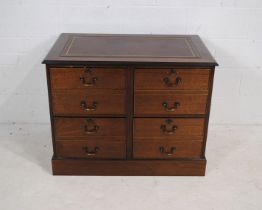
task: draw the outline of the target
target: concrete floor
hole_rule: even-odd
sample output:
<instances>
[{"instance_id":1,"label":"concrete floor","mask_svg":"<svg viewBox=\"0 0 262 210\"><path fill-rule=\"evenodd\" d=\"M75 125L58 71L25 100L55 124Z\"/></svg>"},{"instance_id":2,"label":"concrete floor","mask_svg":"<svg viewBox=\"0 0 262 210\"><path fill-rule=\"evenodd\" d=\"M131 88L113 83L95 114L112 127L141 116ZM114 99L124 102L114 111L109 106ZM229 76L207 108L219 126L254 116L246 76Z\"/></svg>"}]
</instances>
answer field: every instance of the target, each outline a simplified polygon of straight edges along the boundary
<instances>
[{"instance_id":1,"label":"concrete floor","mask_svg":"<svg viewBox=\"0 0 262 210\"><path fill-rule=\"evenodd\" d=\"M240 210L257 210L262 209L262 126L210 126L206 155L208 160L207 172L205 177L129 177L57 176L52 176L50 161L52 151L49 125L14 124L10 125L1 124L0 129L0 210L7 210L61 210L78 210L82 209L97 210L157 210L174 209L183 210L206 209L229 210L233 209Z\"/></svg>"}]
</instances>

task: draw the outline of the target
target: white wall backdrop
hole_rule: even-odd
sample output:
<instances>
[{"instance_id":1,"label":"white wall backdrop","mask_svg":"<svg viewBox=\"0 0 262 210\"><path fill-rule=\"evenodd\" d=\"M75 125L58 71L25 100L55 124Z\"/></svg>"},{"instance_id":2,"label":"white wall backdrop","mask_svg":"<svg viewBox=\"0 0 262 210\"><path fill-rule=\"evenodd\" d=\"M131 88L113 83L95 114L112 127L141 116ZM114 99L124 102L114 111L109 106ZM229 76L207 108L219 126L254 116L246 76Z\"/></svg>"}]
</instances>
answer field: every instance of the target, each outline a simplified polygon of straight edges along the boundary
<instances>
[{"instance_id":1,"label":"white wall backdrop","mask_svg":"<svg viewBox=\"0 0 262 210\"><path fill-rule=\"evenodd\" d=\"M216 70L210 123L215 124L262 124L262 0L256 0L128 0L13 0L0 0L0 123L49 123L49 116L45 69L40 63L60 33L65 32L112 33L174 34L199 34L202 38L220 65Z\"/></svg>"}]
</instances>

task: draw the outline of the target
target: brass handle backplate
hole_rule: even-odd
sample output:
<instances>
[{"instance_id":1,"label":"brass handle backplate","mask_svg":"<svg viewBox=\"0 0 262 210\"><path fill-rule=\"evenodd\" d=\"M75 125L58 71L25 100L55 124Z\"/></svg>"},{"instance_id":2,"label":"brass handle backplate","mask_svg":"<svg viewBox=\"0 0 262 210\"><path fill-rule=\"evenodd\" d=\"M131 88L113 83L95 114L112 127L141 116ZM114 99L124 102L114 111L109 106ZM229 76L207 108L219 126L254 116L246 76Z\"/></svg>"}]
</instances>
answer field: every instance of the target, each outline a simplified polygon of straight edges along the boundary
<instances>
[{"instance_id":1,"label":"brass handle backplate","mask_svg":"<svg viewBox=\"0 0 262 210\"><path fill-rule=\"evenodd\" d=\"M80 81L82 82L83 86L90 87L90 86L94 86L96 84L97 78L98 77L92 77L90 80L90 82L87 82L85 77L84 76L80 76Z\"/></svg>"},{"instance_id":2,"label":"brass handle backplate","mask_svg":"<svg viewBox=\"0 0 262 210\"><path fill-rule=\"evenodd\" d=\"M92 101L92 105L88 107L87 104L87 102L85 101L81 101L80 103L80 107L86 111L96 111L97 110L98 102L94 101L93 103Z\"/></svg>"},{"instance_id":3,"label":"brass handle backplate","mask_svg":"<svg viewBox=\"0 0 262 210\"><path fill-rule=\"evenodd\" d=\"M96 85L96 83L98 79L97 77L92 76L92 72L90 68L84 67L84 74L85 72L86 76L80 76L80 80L82 83L82 85L88 87ZM88 82L88 79L85 78L88 77L92 77L89 80Z\"/></svg>"},{"instance_id":4,"label":"brass handle backplate","mask_svg":"<svg viewBox=\"0 0 262 210\"><path fill-rule=\"evenodd\" d=\"M93 128L90 129L88 125L83 126L85 127L85 133L88 134L94 134L98 132L99 126L98 125L94 125Z\"/></svg>"},{"instance_id":5,"label":"brass handle backplate","mask_svg":"<svg viewBox=\"0 0 262 210\"><path fill-rule=\"evenodd\" d=\"M180 102L176 101L174 103L172 107L170 107L168 106L168 102L164 101L162 104L162 105L166 111L171 112L175 111L180 105Z\"/></svg>"},{"instance_id":6,"label":"brass handle backplate","mask_svg":"<svg viewBox=\"0 0 262 210\"><path fill-rule=\"evenodd\" d=\"M181 83L182 83L182 78L179 76L178 75L176 69L171 69L169 73L168 72L168 76L164 77L163 80L164 84L168 87L177 86ZM174 82L172 78L173 77L174 77L175 76Z\"/></svg>"},{"instance_id":7,"label":"brass handle backplate","mask_svg":"<svg viewBox=\"0 0 262 210\"><path fill-rule=\"evenodd\" d=\"M160 127L160 128L164 134L174 134L178 127L177 125L172 125L170 124L174 121L171 119L167 119L166 122L166 124L162 124Z\"/></svg>"},{"instance_id":8,"label":"brass handle backplate","mask_svg":"<svg viewBox=\"0 0 262 210\"><path fill-rule=\"evenodd\" d=\"M87 146L83 146L85 147L82 147L84 153L88 156L93 156L97 155L98 151L99 151L99 147L94 147L93 150L90 150Z\"/></svg>"},{"instance_id":9,"label":"brass handle backplate","mask_svg":"<svg viewBox=\"0 0 262 210\"><path fill-rule=\"evenodd\" d=\"M98 132L99 128L99 126L95 124L94 120L92 119L87 119L86 122L87 120L87 124L85 125L80 126L84 129L84 133L87 134L96 134Z\"/></svg>"},{"instance_id":10,"label":"brass handle backplate","mask_svg":"<svg viewBox=\"0 0 262 210\"><path fill-rule=\"evenodd\" d=\"M166 156L170 156L174 155L175 151L176 151L176 147L171 147L169 151L164 147L162 146L160 147L159 148L160 152L163 154L168 155Z\"/></svg>"}]
</instances>

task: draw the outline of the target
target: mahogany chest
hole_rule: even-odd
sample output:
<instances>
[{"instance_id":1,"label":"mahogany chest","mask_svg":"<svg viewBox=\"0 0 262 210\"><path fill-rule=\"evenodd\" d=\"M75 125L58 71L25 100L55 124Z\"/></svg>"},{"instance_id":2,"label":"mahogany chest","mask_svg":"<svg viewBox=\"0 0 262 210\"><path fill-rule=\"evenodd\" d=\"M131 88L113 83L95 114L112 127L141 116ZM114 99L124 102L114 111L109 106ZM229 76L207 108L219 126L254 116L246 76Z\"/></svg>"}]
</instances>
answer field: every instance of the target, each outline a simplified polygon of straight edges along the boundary
<instances>
[{"instance_id":1,"label":"mahogany chest","mask_svg":"<svg viewBox=\"0 0 262 210\"><path fill-rule=\"evenodd\" d=\"M46 66L53 144L53 151L52 166L54 175L195 175L200 176L205 174L206 163L205 152L212 90L214 71L217 64L197 35L120 35L98 34L61 34L43 62Z\"/></svg>"}]
</instances>

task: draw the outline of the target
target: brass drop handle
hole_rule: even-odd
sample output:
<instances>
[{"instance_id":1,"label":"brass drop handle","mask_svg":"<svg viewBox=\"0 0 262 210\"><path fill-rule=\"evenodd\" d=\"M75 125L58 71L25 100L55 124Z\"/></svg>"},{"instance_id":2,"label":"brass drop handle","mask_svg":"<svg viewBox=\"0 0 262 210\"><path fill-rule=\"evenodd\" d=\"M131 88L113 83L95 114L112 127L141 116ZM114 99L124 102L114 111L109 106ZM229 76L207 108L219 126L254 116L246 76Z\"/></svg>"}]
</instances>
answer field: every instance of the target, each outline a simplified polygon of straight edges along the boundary
<instances>
[{"instance_id":1,"label":"brass drop handle","mask_svg":"<svg viewBox=\"0 0 262 210\"><path fill-rule=\"evenodd\" d=\"M99 79L97 77L93 77L92 74L92 72L90 68L86 67L84 67L84 73L90 76L91 78L89 82L87 82L85 76L80 76L80 81L82 82L83 86L89 87L92 86L96 85L96 81Z\"/></svg>"},{"instance_id":2,"label":"brass drop handle","mask_svg":"<svg viewBox=\"0 0 262 210\"><path fill-rule=\"evenodd\" d=\"M94 134L98 132L99 126L98 125L94 125L90 130L89 126L90 127L89 125L86 125L84 126L85 134Z\"/></svg>"},{"instance_id":3,"label":"brass drop handle","mask_svg":"<svg viewBox=\"0 0 262 210\"><path fill-rule=\"evenodd\" d=\"M173 107L169 107L167 102L165 100L162 104L162 105L166 111L171 112L175 111L180 105L180 102L176 101L174 102Z\"/></svg>"},{"instance_id":4,"label":"brass drop handle","mask_svg":"<svg viewBox=\"0 0 262 210\"><path fill-rule=\"evenodd\" d=\"M171 69L171 71L170 71L168 76L163 78L163 81L166 86L170 87L174 86L178 86L181 82L182 84L182 78L179 76L177 76L177 71L175 69ZM172 75L176 75L176 78L174 82L172 80L172 78L171 80Z\"/></svg>"},{"instance_id":5,"label":"brass drop handle","mask_svg":"<svg viewBox=\"0 0 262 210\"><path fill-rule=\"evenodd\" d=\"M175 81L173 83L169 77L165 77L163 80L166 86L170 87L173 86L177 86L182 82L182 78L180 77L176 77Z\"/></svg>"},{"instance_id":6,"label":"brass drop handle","mask_svg":"<svg viewBox=\"0 0 262 210\"><path fill-rule=\"evenodd\" d=\"M90 149L86 146L82 147L82 148L84 152L87 156L93 156L97 155L98 151L99 151L99 147L94 147L94 149L90 151Z\"/></svg>"},{"instance_id":7,"label":"brass drop handle","mask_svg":"<svg viewBox=\"0 0 262 210\"><path fill-rule=\"evenodd\" d=\"M80 79L80 81L82 81L83 86L90 87L90 86L94 86L96 84L97 78L98 77L92 77L90 81L91 82L87 82L84 76L81 76Z\"/></svg>"},{"instance_id":8,"label":"brass drop handle","mask_svg":"<svg viewBox=\"0 0 262 210\"><path fill-rule=\"evenodd\" d=\"M160 152L167 155L167 156L171 156L174 155L175 151L176 151L176 147L170 147L172 148L168 151L162 146L160 147L159 148Z\"/></svg>"},{"instance_id":9,"label":"brass drop handle","mask_svg":"<svg viewBox=\"0 0 262 210\"><path fill-rule=\"evenodd\" d=\"M168 134L170 135L175 133L175 132L178 127L175 125L172 126L171 129L167 129L167 126L163 124L160 126L160 130L161 129L163 133Z\"/></svg>"},{"instance_id":10,"label":"brass drop handle","mask_svg":"<svg viewBox=\"0 0 262 210\"><path fill-rule=\"evenodd\" d=\"M85 101L81 101L80 103L80 107L86 111L96 111L98 105L98 101L97 103L96 101L92 102L92 106L88 107L86 102Z\"/></svg>"},{"instance_id":11,"label":"brass drop handle","mask_svg":"<svg viewBox=\"0 0 262 210\"><path fill-rule=\"evenodd\" d=\"M96 134L98 132L99 128L98 124L97 126L95 122L92 118L87 118L86 120L87 124L83 125L81 125L81 127L84 131L85 134Z\"/></svg>"}]
</instances>

